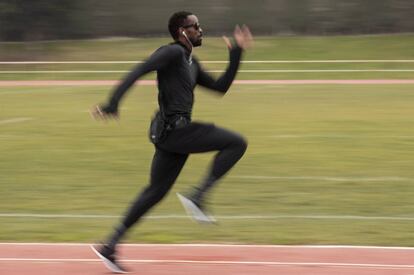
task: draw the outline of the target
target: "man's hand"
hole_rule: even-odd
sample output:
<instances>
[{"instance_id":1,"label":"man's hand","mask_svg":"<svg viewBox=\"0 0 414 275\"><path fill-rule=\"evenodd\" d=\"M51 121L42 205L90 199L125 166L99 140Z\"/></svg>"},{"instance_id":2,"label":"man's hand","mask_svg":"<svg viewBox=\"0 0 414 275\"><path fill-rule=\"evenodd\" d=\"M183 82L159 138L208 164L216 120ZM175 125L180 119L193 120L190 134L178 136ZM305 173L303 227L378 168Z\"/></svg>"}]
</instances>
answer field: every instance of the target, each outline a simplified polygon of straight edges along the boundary
<instances>
[{"instance_id":1,"label":"man's hand","mask_svg":"<svg viewBox=\"0 0 414 275\"><path fill-rule=\"evenodd\" d=\"M252 47L251 46L253 42L253 38L251 33L249 29L246 25L243 25L240 29L239 25L236 25L234 32L234 38L237 45L238 46L244 50L250 47ZM224 36L223 37L223 38L229 49L232 49L232 45L228 37Z\"/></svg>"},{"instance_id":2,"label":"man's hand","mask_svg":"<svg viewBox=\"0 0 414 275\"><path fill-rule=\"evenodd\" d=\"M105 109L107 108L102 108L98 105L95 105L90 111L90 113L93 119L107 121L107 120L112 118L118 120L119 118L118 112L109 112Z\"/></svg>"}]
</instances>

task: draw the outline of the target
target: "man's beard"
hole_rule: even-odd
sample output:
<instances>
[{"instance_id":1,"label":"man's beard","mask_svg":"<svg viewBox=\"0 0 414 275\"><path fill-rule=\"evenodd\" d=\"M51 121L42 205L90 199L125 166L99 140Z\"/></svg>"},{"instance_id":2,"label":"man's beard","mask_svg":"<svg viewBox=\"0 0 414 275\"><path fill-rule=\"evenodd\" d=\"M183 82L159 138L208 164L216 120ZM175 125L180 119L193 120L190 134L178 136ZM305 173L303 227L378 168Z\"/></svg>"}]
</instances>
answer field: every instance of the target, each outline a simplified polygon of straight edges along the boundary
<instances>
[{"instance_id":1,"label":"man's beard","mask_svg":"<svg viewBox=\"0 0 414 275\"><path fill-rule=\"evenodd\" d=\"M202 45L202 37L198 37L195 41L192 41L192 43L194 47L198 47Z\"/></svg>"}]
</instances>

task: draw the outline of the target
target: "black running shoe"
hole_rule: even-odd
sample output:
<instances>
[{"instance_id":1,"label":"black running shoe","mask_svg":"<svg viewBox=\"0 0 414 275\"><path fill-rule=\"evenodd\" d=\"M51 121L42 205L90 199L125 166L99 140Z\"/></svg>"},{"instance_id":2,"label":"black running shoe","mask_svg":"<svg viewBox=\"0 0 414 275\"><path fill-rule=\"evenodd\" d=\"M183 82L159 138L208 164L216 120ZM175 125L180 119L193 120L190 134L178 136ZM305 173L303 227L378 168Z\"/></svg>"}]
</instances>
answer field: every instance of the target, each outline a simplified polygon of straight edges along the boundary
<instances>
[{"instance_id":1,"label":"black running shoe","mask_svg":"<svg viewBox=\"0 0 414 275\"><path fill-rule=\"evenodd\" d=\"M102 260L104 264L108 269L114 273L128 273L128 271L117 262L115 255L115 250L105 245L103 245L98 249L91 245L91 248L98 257Z\"/></svg>"}]
</instances>

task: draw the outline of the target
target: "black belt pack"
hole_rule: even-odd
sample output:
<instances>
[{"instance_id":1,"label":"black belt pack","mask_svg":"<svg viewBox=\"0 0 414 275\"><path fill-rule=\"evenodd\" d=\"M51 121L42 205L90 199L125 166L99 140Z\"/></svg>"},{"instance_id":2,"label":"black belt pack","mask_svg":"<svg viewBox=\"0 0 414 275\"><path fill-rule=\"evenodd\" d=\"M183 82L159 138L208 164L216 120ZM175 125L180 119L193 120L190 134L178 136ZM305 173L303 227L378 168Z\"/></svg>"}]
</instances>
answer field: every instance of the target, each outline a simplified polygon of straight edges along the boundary
<instances>
[{"instance_id":1,"label":"black belt pack","mask_svg":"<svg viewBox=\"0 0 414 275\"><path fill-rule=\"evenodd\" d=\"M166 137L167 131L168 126L166 121L162 116L160 112L158 112L160 111L156 112L151 122L149 132L149 136L150 140L153 144L157 144L161 142Z\"/></svg>"},{"instance_id":2,"label":"black belt pack","mask_svg":"<svg viewBox=\"0 0 414 275\"><path fill-rule=\"evenodd\" d=\"M165 119L161 112L159 111L155 113L155 114L151 122L149 132L149 138L153 144L158 144L164 140L167 136L169 132L176 129L180 129L185 127L191 123L190 119L184 116L178 115Z\"/></svg>"}]
</instances>

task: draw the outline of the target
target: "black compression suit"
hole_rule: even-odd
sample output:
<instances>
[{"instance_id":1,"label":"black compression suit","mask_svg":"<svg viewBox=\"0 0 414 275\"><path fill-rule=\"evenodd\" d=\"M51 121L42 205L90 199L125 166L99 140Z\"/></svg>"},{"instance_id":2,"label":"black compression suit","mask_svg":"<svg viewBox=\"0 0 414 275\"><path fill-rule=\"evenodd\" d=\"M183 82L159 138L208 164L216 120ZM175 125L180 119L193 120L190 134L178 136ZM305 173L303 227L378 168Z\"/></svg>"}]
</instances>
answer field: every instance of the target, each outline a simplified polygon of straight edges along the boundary
<instances>
[{"instance_id":1,"label":"black compression suit","mask_svg":"<svg viewBox=\"0 0 414 275\"><path fill-rule=\"evenodd\" d=\"M193 90L197 84L222 93L226 93L230 86L237 72L239 65L242 50L238 47L234 47L230 52L230 63L225 73L217 80L215 80L201 68L199 63L196 59L192 59L190 52L180 43L177 42L172 44L160 47L157 51L154 52L146 62L137 66L117 88L114 92L106 109L107 112L117 112L119 101L131 85L140 77L152 71L157 71L157 76L159 93L158 100L161 109L167 117L178 115L182 115L190 117L194 100Z\"/></svg>"},{"instance_id":2,"label":"black compression suit","mask_svg":"<svg viewBox=\"0 0 414 275\"><path fill-rule=\"evenodd\" d=\"M245 139L233 132L217 127L212 124L190 122L194 98L193 90L197 84L221 93L226 93L235 77L240 61L242 50L235 45L230 51L230 63L224 74L216 80L204 71L197 60L192 58L190 52L181 44L177 42L159 48L147 61L134 69L116 89L113 94L108 105L102 108L105 113L117 113L119 101L131 85L140 77L148 72L156 70L159 90L158 100L160 108L168 120L175 121L177 117L185 117L189 121L182 127L176 128L169 132L165 140L155 146L156 150L152 163L150 183L134 202L128 211L121 225L114 234L109 244L115 245L124 232L136 222L142 215L163 198L175 181L187 159L189 154L211 151L219 151L215 157L207 176L200 186L199 191L196 197L200 199L206 191L238 161L244 153L247 147Z\"/></svg>"}]
</instances>

